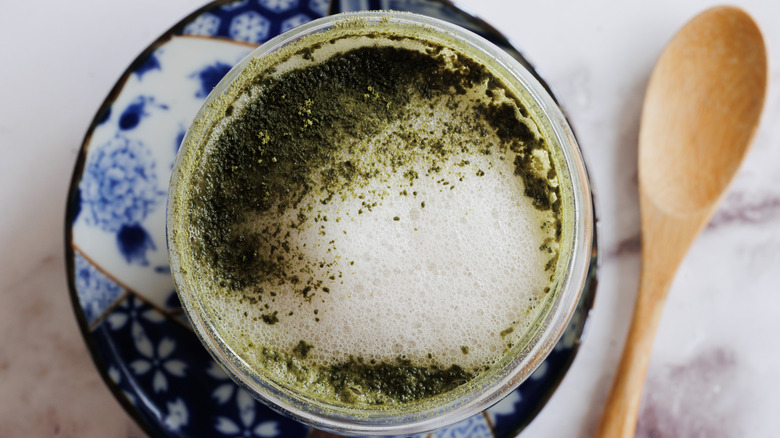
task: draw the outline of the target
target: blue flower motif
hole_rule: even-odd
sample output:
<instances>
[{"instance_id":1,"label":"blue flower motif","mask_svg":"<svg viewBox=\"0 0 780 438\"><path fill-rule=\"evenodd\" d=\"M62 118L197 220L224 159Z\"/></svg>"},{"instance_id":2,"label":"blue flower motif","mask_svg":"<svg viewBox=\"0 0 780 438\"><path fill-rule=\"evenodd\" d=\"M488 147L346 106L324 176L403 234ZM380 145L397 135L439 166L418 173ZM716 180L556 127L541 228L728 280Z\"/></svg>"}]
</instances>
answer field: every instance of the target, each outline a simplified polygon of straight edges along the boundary
<instances>
[{"instance_id":1,"label":"blue flower motif","mask_svg":"<svg viewBox=\"0 0 780 438\"><path fill-rule=\"evenodd\" d=\"M232 381L225 372L216 362L212 362L206 372L209 376L222 383L213 391L212 396L219 405L224 405L235 398L239 416L239 421L237 422L227 417L218 417L214 426L221 434L233 437L272 437L281 436L278 421L265 421L255 424L257 403L247 391L241 388Z\"/></svg>"},{"instance_id":2,"label":"blue flower motif","mask_svg":"<svg viewBox=\"0 0 780 438\"><path fill-rule=\"evenodd\" d=\"M176 343L173 339L166 337L162 339L156 348L138 325L138 331L133 335L137 349L144 358L138 359L128 364L138 376L152 373L152 386L155 392L165 392L168 388L168 376L172 376L181 378L185 376L185 371L187 366L185 362L171 357L176 347Z\"/></svg>"},{"instance_id":3,"label":"blue flower motif","mask_svg":"<svg viewBox=\"0 0 780 438\"><path fill-rule=\"evenodd\" d=\"M212 398L216 399L218 404L223 405L231 400L235 396L244 399L248 397L251 398L248 392L235 384L225 372L217 363L212 361L205 373L221 383L214 391L211 395ZM240 406L241 404L236 401Z\"/></svg>"},{"instance_id":4,"label":"blue flower motif","mask_svg":"<svg viewBox=\"0 0 780 438\"><path fill-rule=\"evenodd\" d=\"M165 193L159 189L155 169L155 162L149 149L139 141L117 136L96 149L88 161L84 176L79 187L81 193L82 209L86 221L91 225L96 225L106 231L118 232L124 224L137 224L143 221L145 217L157 207Z\"/></svg>"},{"instance_id":5,"label":"blue flower motif","mask_svg":"<svg viewBox=\"0 0 780 438\"><path fill-rule=\"evenodd\" d=\"M154 159L146 146L141 142L117 136L97 149L89 158L84 176L79 187L82 206L81 210L85 213L85 220L88 224L99 226L103 231L116 232L118 248L128 263L147 264L146 252L156 248L147 231L139 225L159 204L165 193L158 188Z\"/></svg>"},{"instance_id":6,"label":"blue flower motif","mask_svg":"<svg viewBox=\"0 0 780 438\"><path fill-rule=\"evenodd\" d=\"M114 302L122 293L122 288L116 283L107 277L77 252L75 256L76 268L76 289L80 303L88 323L90 324L106 310L110 304Z\"/></svg>"},{"instance_id":7,"label":"blue flower motif","mask_svg":"<svg viewBox=\"0 0 780 438\"><path fill-rule=\"evenodd\" d=\"M167 405L168 414L164 417L163 422L170 430L176 431L180 430L183 426L187 425L189 421L189 412L184 402L181 398L177 398L174 402L168 402Z\"/></svg>"},{"instance_id":8,"label":"blue flower motif","mask_svg":"<svg viewBox=\"0 0 780 438\"><path fill-rule=\"evenodd\" d=\"M248 11L233 18L230 25L229 34L232 39L239 41L253 43L259 43L264 41L269 35L271 24L269 20L258 13L254 11Z\"/></svg>"},{"instance_id":9,"label":"blue flower motif","mask_svg":"<svg viewBox=\"0 0 780 438\"><path fill-rule=\"evenodd\" d=\"M209 367L206 371L207 374L216 380L222 382L212 393L212 397L217 400L218 404L223 405L233 398L234 394L239 391L244 391L235 384L218 364L212 361Z\"/></svg>"},{"instance_id":10,"label":"blue flower motif","mask_svg":"<svg viewBox=\"0 0 780 438\"><path fill-rule=\"evenodd\" d=\"M150 306L130 295L127 299L117 306L106 319L110 328L115 331L123 329L129 324L133 333L137 333L141 330L140 321L156 323L161 323L166 321L165 317Z\"/></svg>"},{"instance_id":11,"label":"blue flower motif","mask_svg":"<svg viewBox=\"0 0 780 438\"><path fill-rule=\"evenodd\" d=\"M216 35L219 29L220 22L220 18L213 14L209 13L203 13L194 20L185 26L182 33L188 35L207 36L212 36Z\"/></svg>"},{"instance_id":12,"label":"blue flower motif","mask_svg":"<svg viewBox=\"0 0 780 438\"><path fill-rule=\"evenodd\" d=\"M239 416L239 424L227 417L218 417L214 426L217 431L224 436L235 437L258 437L267 438L281 436L278 421L268 420L255 424L256 416L256 401L245 391L238 391L236 398Z\"/></svg>"}]
</instances>

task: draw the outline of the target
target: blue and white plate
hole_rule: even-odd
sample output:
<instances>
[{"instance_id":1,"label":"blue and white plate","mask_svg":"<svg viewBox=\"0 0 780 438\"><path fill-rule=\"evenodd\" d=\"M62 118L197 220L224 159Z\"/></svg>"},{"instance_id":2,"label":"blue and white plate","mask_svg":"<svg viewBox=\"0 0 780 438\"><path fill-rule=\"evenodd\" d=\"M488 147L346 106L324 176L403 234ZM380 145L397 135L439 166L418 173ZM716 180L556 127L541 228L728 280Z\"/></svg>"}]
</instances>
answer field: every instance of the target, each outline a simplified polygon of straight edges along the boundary
<instances>
[{"instance_id":1,"label":"blue and white plate","mask_svg":"<svg viewBox=\"0 0 780 438\"><path fill-rule=\"evenodd\" d=\"M485 36L531 67L503 36L488 25L447 2L430 0L342 0L331 3L327 0L244 0L213 2L178 23L143 52L127 69L98 111L88 131L75 166L66 213L66 257L70 292L77 319L97 367L116 398L148 434L157 437L306 437L314 433L309 427L273 412L233 383L203 348L185 319L171 279L165 240L165 204L169 178L176 153L187 127L211 89L234 64L265 40L291 28L330 13L370 9L406 10L448 20ZM480 415L424 436L441 437L500 437L517 435L544 406L574 359L594 296L596 263L593 258L591 281L566 332L549 357L531 377L505 399Z\"/></svg>"}]
</instances>

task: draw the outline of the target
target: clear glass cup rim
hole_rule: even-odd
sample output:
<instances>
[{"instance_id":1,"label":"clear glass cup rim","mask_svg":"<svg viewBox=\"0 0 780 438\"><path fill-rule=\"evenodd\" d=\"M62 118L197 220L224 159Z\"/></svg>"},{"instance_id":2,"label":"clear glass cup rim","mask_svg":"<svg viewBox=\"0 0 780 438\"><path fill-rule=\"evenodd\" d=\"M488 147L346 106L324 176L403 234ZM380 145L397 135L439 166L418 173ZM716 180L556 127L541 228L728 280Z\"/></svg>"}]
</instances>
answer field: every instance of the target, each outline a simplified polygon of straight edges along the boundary
<instances>
[{"instance_id":1,"label":"clear glass cup rim","mask_svg":"<svg viewBox=\"0 0 780 438\"><path fill-rule=\"evenodd\" d=\"M549 121L569 171L574 201L574 218L571 257L559 296L548 313L543 330L537 330L530 353L521 358L517 356L488 386L467 394L466 399L455 399L427 410L385 415L368 415L358 409L336 409L303 399L268 382L246 374L240 360L201 317L195 297L190 295L181 271L181 265L170 230L177 227L175 203L168 202L167 229L172 274L183 306L197 335L215 359L235 381L273 409L317 428L348 435L393 435L414 434L434 430L457 422L479 413L502 399L521 384L544 360L560 338L572 315L585 286L591 255L594 221L590 184L577 141L567 120L557 104L536 77L502 49L470 31L445 21L413 13L386 11L365 11L338 14L320 18L283 33L261 45L231 69L208 96L195 121L208 119L208 106L236 79L252 60L273 53L307 35L325 31L346 19L358 19L372 24L392 19L393 23L418 26L447 34L484 53L521 83L540 107ZM181 168L192 127L186 135L174 165L168 197L176 194L181 181Z\"/></svg>"}]
</instances>

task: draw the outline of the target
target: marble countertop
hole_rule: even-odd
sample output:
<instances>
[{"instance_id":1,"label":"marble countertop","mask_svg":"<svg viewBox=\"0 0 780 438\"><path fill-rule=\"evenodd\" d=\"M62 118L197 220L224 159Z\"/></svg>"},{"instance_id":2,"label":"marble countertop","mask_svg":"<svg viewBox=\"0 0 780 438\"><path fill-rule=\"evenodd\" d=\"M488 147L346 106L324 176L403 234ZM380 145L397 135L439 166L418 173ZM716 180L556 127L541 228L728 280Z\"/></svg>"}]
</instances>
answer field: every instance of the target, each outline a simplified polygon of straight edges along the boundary
<instances>
[{"instance_id":1,"label":"marble countertop","mask_svg":"<svg viewBox=\"0 0 780 438\"><path fill-rule=\"evenodd\" d=\"M83 135L100 103L129 63L157 36L204 2L193 0L115 2L76 0L68 2L11 2L0 16L0 84L3 100L0 128L4 158L0 163L0 333L0 437L44 436L89 437L144 435L104 386L87 352L72 311L64 270L63 225L66 192ZM710 225L694 243L673 284L656 342L646 384L637 437L777 437L776 415L780 410L780 342L780 161L780 69L780 3L761 0L733 1L750 13L761 27L769 50L770 84L763 120L752 149ZM554 397L521 436L526 437L587 437L593 432L621 351L637 290L640 246L637 189L637 140L642 99L652 66L666 42L690 18L713 4L707 0L511 2L496 0L464 0L459 3L503 32L520 48L557 93L578 134L599 196L603 258L599 289L580 352Z\"/></svg>"}]
</instances>

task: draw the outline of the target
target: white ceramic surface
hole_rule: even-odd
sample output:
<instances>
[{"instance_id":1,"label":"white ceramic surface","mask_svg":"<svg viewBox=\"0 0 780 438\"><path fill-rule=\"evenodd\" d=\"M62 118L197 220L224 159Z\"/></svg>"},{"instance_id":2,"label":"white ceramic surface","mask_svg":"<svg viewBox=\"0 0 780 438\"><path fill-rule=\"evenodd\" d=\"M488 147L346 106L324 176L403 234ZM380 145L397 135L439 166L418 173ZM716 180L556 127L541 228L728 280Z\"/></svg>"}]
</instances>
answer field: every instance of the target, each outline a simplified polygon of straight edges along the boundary
<instances>
[{"instance_id":1,"label":"white ceramic surface","mask_svg":"<svg viewBox=\"0 0 780 438\"><path fill-rule=\"evenodd\" d=\"M107 390L93 366L75 322L66 290L62 233L64 201L77 153L95 110L132 59L163 31L206 2L188 0L116 2L77 0L64 3L12 2L0 13L0 91L4 102L0 124L3 158L0 162L0 327L0 437L35 436L144 436ZM651 364L638 433L642 437L769 437L778 435L775 417L780 408L780 350L776 335L780 330L780 145L780 87L780 25L780 3L760 0L733 1L753 15L763 30L770 52L770 90L763 120L753 148L710 227L698 238L673 285ZM600 198L603 263L597 300L587 328L587 337L571 369L551 401L523 433L523 437L586 437L592 432L617 363L636 291L639 260L636 143L642 95L654 61L673 33L689 19L714 3L701 0L642 2L599 1L511 2L496 0L462 0L460 4L493 25L515 42L558 94L577 132Z\"/></svg>"}]
</instances>

